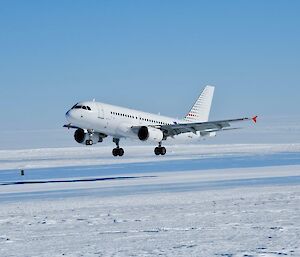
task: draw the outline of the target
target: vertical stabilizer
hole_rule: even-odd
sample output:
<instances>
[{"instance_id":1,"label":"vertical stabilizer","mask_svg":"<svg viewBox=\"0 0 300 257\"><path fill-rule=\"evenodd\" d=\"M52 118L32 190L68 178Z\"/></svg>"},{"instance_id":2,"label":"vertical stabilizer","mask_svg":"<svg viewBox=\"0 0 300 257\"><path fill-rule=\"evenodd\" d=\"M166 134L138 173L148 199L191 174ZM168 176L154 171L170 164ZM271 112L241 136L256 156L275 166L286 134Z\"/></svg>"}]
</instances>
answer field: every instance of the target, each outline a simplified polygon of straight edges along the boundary
<instances>
[{"instance_id":1,"label":"vertical stabilizer","mask_svg":"<svg viewBox=\"0 0 300 257\"><path fill-rule=\"evenodd\" d=\"M211 86L206 86L199 97L190 111L184 119L185 120L191 122L207 122L209 118L210 111L215 87Z\"/></svg>"}]
</instances>

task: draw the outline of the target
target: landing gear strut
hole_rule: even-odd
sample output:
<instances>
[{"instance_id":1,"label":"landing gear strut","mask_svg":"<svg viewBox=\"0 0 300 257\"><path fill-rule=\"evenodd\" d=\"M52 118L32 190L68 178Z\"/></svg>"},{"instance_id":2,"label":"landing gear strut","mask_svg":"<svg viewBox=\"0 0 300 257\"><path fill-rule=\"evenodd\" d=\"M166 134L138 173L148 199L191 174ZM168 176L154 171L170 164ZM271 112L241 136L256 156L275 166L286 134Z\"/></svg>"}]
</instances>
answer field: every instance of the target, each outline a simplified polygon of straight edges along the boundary
<instances>
[{"instance_id":1,"label":"landing gear strut","mask_svg":"<svg viewBox=\"0 0 300 257\"><path fill-rule=\"evenodd\" d=\"M119 143L120 139L118 138L113 138L113 142L117 144L116 145L117 147L112 150L113 157L114 156L123 156L124 154L124 149L119 147Z\"/></svg>"},{"instance_id":2,"label":"landing gear strut","mask_svg":"<svg viewBox=\"0 0 300 257\"><path fill-rule=\"evenodd\" d=\"M165 155L166 153L166 148L161 146L161 143L159 143L159 146L154 149L154 153L157 155Z\"/></svg>"}]
</instances>

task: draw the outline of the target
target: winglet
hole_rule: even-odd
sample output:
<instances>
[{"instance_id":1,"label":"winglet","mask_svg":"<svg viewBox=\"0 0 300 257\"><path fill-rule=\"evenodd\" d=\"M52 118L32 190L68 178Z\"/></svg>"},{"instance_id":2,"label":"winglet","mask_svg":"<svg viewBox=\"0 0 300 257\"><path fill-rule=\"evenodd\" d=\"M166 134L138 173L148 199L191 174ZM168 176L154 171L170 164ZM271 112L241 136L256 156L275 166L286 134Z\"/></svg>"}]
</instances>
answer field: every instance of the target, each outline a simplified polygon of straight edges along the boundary
<instances>
[{"instance_id":1,"label":"winglet","mask_svg":"<svg viewBox=\"0 0 300 257\"><path fill-rule=\"evenodd\" d=\"M254 123L257 123L257 120L258 116L254 116L252 119Z\"/></svg>"}]
</instances>

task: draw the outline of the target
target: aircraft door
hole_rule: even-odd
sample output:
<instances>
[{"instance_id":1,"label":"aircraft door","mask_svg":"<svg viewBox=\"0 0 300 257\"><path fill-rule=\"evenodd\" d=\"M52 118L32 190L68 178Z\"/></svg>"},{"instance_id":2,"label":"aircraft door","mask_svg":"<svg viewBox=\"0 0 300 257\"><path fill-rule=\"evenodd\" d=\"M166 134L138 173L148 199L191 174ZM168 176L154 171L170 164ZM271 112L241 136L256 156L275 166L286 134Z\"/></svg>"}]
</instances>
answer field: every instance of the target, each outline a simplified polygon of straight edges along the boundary
<instances>
[{"instance_id":1,"label":"aircraft door","mask_svg":"<svg viewBox=\"0 0 300 257\"><path fill-rule=\"evenodd\" d=\"M104 119L105 117L104 118L104 113L103 106L102 105L98 105L98 118L100 119Z\"/></svg>"}]
</instances>

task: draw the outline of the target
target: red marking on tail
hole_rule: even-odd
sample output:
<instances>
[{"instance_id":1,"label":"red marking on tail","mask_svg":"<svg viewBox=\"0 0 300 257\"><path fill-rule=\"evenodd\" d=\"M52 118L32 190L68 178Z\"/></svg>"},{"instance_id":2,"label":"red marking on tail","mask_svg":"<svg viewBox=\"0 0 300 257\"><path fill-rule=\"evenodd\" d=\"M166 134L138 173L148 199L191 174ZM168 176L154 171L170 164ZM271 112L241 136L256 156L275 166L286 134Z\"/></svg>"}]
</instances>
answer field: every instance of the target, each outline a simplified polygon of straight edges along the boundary
<instances>
[{"instance_id":1,"label":"red marking on tail","mask_svg":"<svg viewBox=\"0 0 300 257\"><path fill-rule=\"evenodd\" d=\"M252 119L254 123L257 123L257 120L258 116L254 116Z\"/></svg>"}]
</instances>

